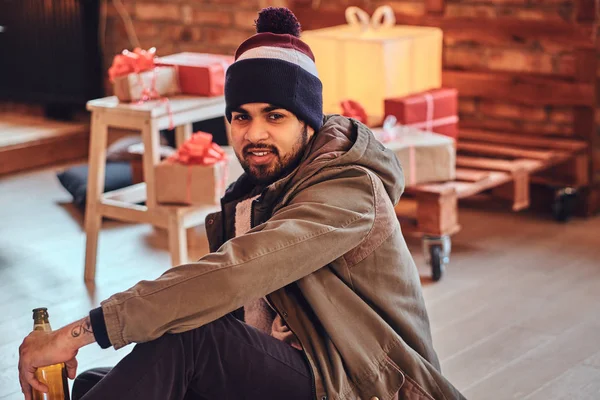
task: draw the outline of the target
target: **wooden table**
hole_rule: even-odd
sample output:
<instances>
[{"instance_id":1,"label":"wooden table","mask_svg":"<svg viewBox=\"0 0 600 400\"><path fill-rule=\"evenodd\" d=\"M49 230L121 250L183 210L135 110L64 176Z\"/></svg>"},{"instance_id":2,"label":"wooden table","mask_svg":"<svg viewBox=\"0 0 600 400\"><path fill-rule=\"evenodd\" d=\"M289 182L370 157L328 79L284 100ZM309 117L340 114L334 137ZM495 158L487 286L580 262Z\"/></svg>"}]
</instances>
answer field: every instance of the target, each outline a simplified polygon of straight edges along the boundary
<instances>
[{"instance_id":1,"label":"wooden table","mask_svg":"<svg viewBox=\"0 0 600 400\"><path fill-rule=\"evenodd\" d=\"M170 98L168 104L159 100L140 104L120 103L115 96L88 101L87 108L92 113L86 212L85 217L86 243L85 268L84 277L86 281L93 281L95 277L98 241L98 237L103 216L123 221L149 223L157 227L167 229L170 253L173 267L187 261L187 246L186 229L204 223L205 218L209 213L219 210L218 206L197 207L157 205L155 191L154 168L159 162L159 131L170 127L171 122L175 128L177 147L192 135L192 123L217 117L224 116L225 106L224 97L203 97L179 96ZM143 169L145 182L103 194L105 177L107 134L109 127L122 128L140 131L145 149L143 156ZM145 206L137 204L145 201Z\"/></svg>"}]
</instances>

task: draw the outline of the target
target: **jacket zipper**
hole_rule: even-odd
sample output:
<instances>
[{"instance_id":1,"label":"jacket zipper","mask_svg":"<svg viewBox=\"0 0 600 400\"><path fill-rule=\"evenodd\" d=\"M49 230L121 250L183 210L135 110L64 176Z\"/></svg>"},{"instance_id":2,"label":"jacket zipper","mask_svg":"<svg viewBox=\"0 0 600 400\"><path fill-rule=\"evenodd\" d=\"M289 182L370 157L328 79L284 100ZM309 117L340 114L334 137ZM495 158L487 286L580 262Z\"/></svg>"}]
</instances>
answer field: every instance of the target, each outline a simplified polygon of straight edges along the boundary
<instances>
[{"instance_id":1,"label":"jacket zipper","mask_svg":"<svg viewBox=\"0 0 600 400\"><path fill-rule=\"evenodd\" d=\"M312 365L305 351L303 345L298 337L291 327L287 324L286 320L283 316L279 311L271 299L269 295L265 296L270 305L284 322L286 322L286 325L294 335L304 350L301 351L309 367L311 378L311 391L313 399L317 399L315 380L315 378L313 370ZM253 200L251 208L251 226L254 227L255 225L255 205L260 203L259 199Z\"/></svg>"},{"instance_id":2,"label":"jacket zipper","mask_svg":"<svg viewBox=\"0 0 600 400\"><path fill-rule=\"evenodd\" d=\"M279 311L271 299L269 294L264 297L266 297L271 306L279 316L286 324L286 325L294 335L302 347L301 351L309 367L311 378L311 391L313 399L317 399L315 380L315 376L313 371L312 364L308 356L304 350L304 347L301 341L292 328L288 325L286 320L283 316ZM323 398L326 399L326 397Z\"/></svg>"},{"instance_id":3,"label":"jacket zipper","mask_svg":"<svg viewBox=\"0 0 600 400\"><path fill-rule=\"evenodd\" d=\"M251 208L250 213L251 213L250 218L251 224L251 228L253 228L256 226L255 221L255 205L258 204L258 199L254 199L251 204Z\"/></svg>"},{"instance_id":4,"label":"jacket zipper","mask_svg":"<svg viewBox=\"0 0 600 400\"><path fill-rule=\"evenodd\" d=\"M225 203L221 197L220 201L221 209L221 234L219 247L220 247L224 244L225 240L224 240L227 235L226 225L225 220L226 222L225 207Z\"/></svg>"}]
</instances>

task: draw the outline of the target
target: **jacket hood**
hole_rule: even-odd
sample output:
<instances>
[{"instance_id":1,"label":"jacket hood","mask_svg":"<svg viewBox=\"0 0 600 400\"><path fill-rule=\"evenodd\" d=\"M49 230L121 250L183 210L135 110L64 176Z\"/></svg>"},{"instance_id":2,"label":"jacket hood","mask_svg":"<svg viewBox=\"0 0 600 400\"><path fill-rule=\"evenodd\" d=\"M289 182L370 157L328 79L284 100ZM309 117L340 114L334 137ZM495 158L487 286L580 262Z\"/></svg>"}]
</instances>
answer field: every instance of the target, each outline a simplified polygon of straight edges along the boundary
<instances>
[{"instance_id":1,"label":"jacket hood","mask_svg":"<svg viewBox=\"0 0 600 400\"><path fill-rule=\"evenodd\" d=\"M397 204L404 190L404 177L401 165L394 153L378 141L368 127L356 120L339 115L329 115L324 118L323 127L313 138L301 163L298 170L298 175L304 178L312 176L324 168L339 167L346 165L362 166L374 172L382 181L393 204Z\"/></svg>"}]
</instances>

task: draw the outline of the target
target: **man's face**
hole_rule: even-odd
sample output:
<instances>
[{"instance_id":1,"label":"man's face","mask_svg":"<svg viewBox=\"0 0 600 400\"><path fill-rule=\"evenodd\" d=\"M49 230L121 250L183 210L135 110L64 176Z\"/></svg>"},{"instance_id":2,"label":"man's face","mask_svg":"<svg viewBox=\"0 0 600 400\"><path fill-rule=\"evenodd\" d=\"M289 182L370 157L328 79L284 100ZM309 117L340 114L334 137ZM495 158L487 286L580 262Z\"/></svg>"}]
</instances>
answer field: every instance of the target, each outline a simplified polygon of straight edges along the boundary
<instances>
[{"instance_id":1,"label":"man's face","mask_svg":"<svg viewBox=\"0 0 600 400\"><path fill-rule=\"evenodd\" d=\"M269 184L274 182L292 171L298 165L309 139L314 135L314 130L301 121L292 113L284 109L265 103L248 103L232 111L231 130L232 145L239 160L246 173L259 184Z\"/></svg>"}]
</instances>

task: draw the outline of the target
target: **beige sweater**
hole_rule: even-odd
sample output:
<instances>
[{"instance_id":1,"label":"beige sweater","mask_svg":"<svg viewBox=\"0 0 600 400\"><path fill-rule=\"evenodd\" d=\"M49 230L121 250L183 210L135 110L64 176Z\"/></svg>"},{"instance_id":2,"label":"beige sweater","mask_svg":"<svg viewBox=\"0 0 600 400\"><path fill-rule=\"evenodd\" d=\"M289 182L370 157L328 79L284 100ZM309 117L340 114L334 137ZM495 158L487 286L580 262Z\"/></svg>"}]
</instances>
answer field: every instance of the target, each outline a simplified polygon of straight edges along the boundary
<instances>
[{"instance_id":1,"label":"beige sweater","mask_svg":"<svg viewBox=\"0 0 600 400\"><path fill-rule=\"evenodd\" d=\"M249 325L280 340L289 344L296 349L302 350L301 345L291 330L286 326L281 317L268 303L265 298L260 298L244 305L245 322ZM251 207L252 203L258 196L241 201L236 205L235 222L235 233L236 237L244 234L251 229Z\"/></svg>"}]
</instances>

